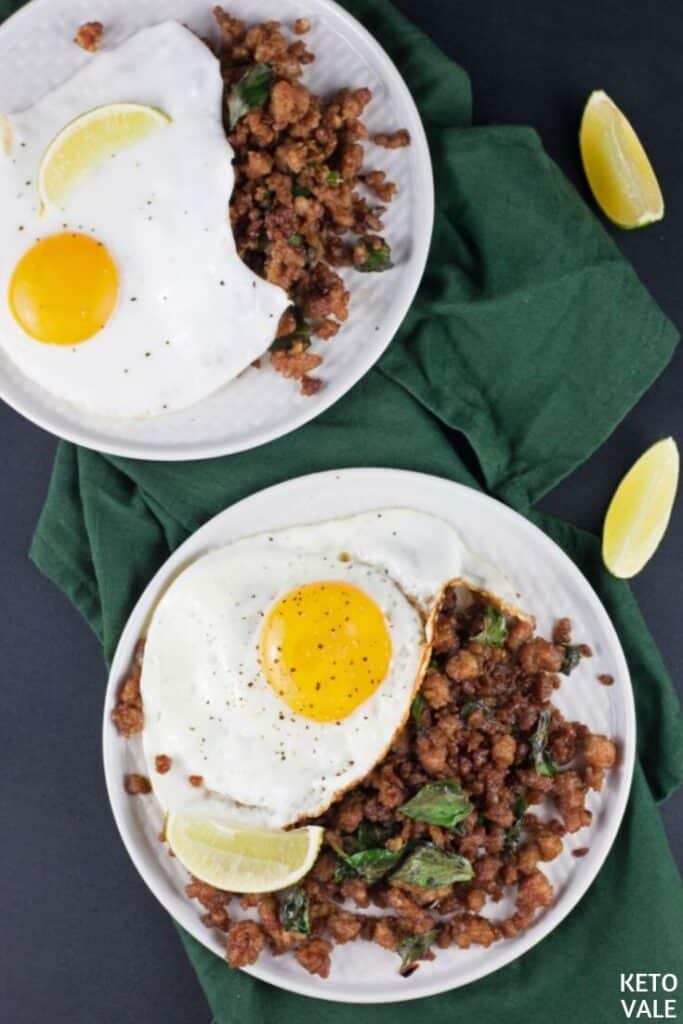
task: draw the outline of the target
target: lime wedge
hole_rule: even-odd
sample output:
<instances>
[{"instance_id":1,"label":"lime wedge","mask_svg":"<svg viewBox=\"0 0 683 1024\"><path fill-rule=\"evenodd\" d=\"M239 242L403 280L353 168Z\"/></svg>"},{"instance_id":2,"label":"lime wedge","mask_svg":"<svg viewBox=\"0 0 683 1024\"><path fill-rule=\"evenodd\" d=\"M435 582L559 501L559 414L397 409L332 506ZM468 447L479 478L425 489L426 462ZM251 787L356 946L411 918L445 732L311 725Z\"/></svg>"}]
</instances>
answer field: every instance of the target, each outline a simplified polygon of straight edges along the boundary
<instances>
[{"instance_id":1,"label":"lime wedge","mask_svg":"<svg viewBox=\"0 0 683 1024\"><path fill-rule=\"evenodd\" d=\"M230 892L268 892L284 888L294 883L307 873L315 861L323 839L323 828L313 826L287 831L246 827L214 818L203 818L192 812L174 812L167 817L166 838L173 852L189 872L201 881Z\"/></svg>"},{"instance_id":2,"label":"lime wedge","mask_svg":"<svg viewBox=\"0 0 683 1024\"><path fill-rule=\"evenodd\" d=\"M630 578L639 572L654 554L667 528L676 494L679 470L679 455L677 446L672 437L656 442L639 458L621 481L610 503L604 525L602 550L604 563L613 575L622 578Z\"/></svg>"},{"instance_id":3,"label":"lime wedge","mask_svg":"<svg viewBox=\"0 0 683 1024\"><path fill-rule=\"evenodd\" d=\"M625 228L641 227L661 219L664 214L664 202L657 179L643 147L630 122L604 91L594 91L590 96L583 113L579 136L580 148L584 169L594 197L603 211L614 223Z\"/></svg>"},{"instance_id":4,"label":"lime wedge","mask_svg":"<svg viewBox=\"0 0 683 1024\"><path fill-rule=\"evenodd\" d=\"M62 204L77 181L86 171L128 147L137 143L171 120L169 116L157 108L135 103L117 103L95 108L81 115L62 128L46 149L41 159L38 177L39 195L42 207Z\"/></svg>"}]
</instances>

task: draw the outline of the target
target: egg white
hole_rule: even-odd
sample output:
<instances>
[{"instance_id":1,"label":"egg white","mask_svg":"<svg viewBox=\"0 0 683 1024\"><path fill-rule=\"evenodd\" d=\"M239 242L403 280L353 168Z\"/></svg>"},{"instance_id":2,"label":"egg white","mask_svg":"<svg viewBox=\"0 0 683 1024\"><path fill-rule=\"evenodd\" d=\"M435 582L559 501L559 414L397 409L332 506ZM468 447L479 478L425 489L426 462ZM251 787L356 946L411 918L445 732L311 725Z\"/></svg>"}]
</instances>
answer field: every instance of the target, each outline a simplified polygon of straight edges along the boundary
<instances>
[{"instance_id":1,"label":"egg white","mask_svg":"<svg viewBox=\"0 0 683 1024\"><path fill-rule=\"evenodd\" d=\"M277 828L322 813L335 797L365 777L383 755L404 722L424 671L434 611L446 583L460 576L507 594L510 589L497 573L469 553L454 530L438 518L406 509L390 509L248 537L202 556L172 582L154 611L147 637L141 683L144 714L143 747L156 797L165 811L195 807L205 813ZM311 581L343 580L361 588L383 611L392 639L392 657L385 681L353 713L338 722L320 722L296 714L276 695L263 676L258 656L261 625L271 606L289 591ZM162 753L172 758L172 769L164 775L155 771L155 758ZM187 782L190 775L202 775L203 785L196 790Z\"/></svg>"},{"instance_id":2,"label":"egg white","mask_svg":"<svg viewBox=\"0 0 683 1024\"><path fill-rule=\"evenodd\" d=\"M164 413L191 405L226 384L268 348L288 301L284 291L254 275L237 256L227 211L234 180L231 150L222 125L222 82L218 61L202 41L180 24L170 21L142 30L116 48L99 52L67 81L25 111L5 118L6 152L0 147L0 345L29 378L57 397L101 415L130 418ZM120 277L119 302L108 323L95 336L77 346L43 344L29 337L12 316L7 299L9 280L20 257L37 239L66 229L91 234L104 244L116 262ZM85 174L68 196L63 209L50 209L40 215L36 182L41 156L56 134L72 120L92 108L116 102L144 103L162 109L173 121Z\"/></svg>"}]
</instances>

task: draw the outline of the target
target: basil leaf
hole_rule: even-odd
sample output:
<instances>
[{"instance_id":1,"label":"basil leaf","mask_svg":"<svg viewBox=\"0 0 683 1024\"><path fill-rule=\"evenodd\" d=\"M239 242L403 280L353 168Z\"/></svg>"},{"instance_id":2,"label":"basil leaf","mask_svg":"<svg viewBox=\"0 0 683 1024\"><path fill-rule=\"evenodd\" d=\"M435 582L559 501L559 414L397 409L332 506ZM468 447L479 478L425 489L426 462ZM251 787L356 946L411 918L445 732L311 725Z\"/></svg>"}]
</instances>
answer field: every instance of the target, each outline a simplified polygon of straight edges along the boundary
<instances>
[{"instance_id":1,"label":"basil leaf","mask_svg":"<svg viewBox=\"0 0 683 1024\"><path fill-rule=\"evenodd\" d=\"M507 636L507 626L505 618L502 612L494 606L490 605L486 607L484 614L484 622L482 630L477 634L471 638L473 642L488 646L502 646Z\"/></svg>"},{"instance_id":2,"label":"basil leaf","mask_svg":"<svg viewBox=\"0 0 683 1024\"><path fill-rule=\"evenodd\" d=\"M391 835L394 829L390 827L385 827L378 823L363 820L359 826L356 833L359 849L365 850L373 848L381 847Z\"/></svg>"},{"instance_id":3,"label":"basil leaf","mask_svg":"<svg viewBox=\"0 0 683 1024\"><path fill-rule=\"evenodd\" d=\"M561 674L570 675L572 671L579 663L581 659L581 654L579 649L576 645L564 645L564 655L562 664L560 670Z\"/></svg>"},{"instance_id":4,"label":"basil leaf","mask_svg":"<svg viewBox=\"0 0 683 1024\"><path fill-rule=\"evenodd\" d=\"M263 105L269 96L273 75L273 71L269 63L258 63L249 68L228 92L226 100L229 129L232 130L242 117L252 109Z\"/></svg>"},{"instance_id":5,"label":"basil leaf","mask_svg":"<svg viewBox=\"0 0 683 1024\"><path fill-rule=\"evenodd\" d=\"M459 855L447 853L428 842L417 847L391 876L392 880L425 888L438 888L450 885L455 882L468 881L474 876L473 867L469 860Z\"/></svg>"},{"instance_id":6,"label":"basil leaf","mask_svg":"<svg viewBox=\"0 0 683 1024\"><path fill-rule=\"evenodd\" d=\"M396 865L402 854L402 850L394 851L380 848L363 850L347 856L345 860L347 867L351 868L356 875L360 877L370 885L381 878L392 868Z\"/></svg>"},{"instance_id":7,"label":"basil leaf","mask_svg":"<svg viewBox=\"0 0 683 1024\"><path fill-rule=\"evenodd\" d=\"M476 710L481 710L487 718L491 718L493 715L493 711L482 700L472 700L464 703L459 710L460 716L465 720Z\"/></svg>"},{"instance_id":8,"label":"basil leaf","mask_svg":"<svg viewBox=\"0 0 683 1024\"><path fill-rule=\"evenodd\" d=\"M310 189L295 183L292 187L292 195L295 197L300 196L308 198L311 198L313 194Z\"/></svg>"},{"instance_id":9,"label":"basil leaf","mask_svg":"<svg viewBox=\"0 0 683 1024\"><path fill-rule=\"evenodd\" d=\"M421 722L422 715L425 708L425 700L421 693L418 693L414 698L411 705L410 715L415 724L419 726Z\"/></svg>"},{"instance_id":10,"label":"basil leaf","mask_svg":"<svg viewBox=\"0 0 683 1024\"><path fill-rule=\"evenodd\" d=\"M531 757L536 773L544 777L554 777L557 772L557 767L548 754L546 748L548 733L551 720L550 710L543 710L539 715L536 729L530 739L530 749Z\"/></svg>"},{"instance_id":11,"label":"basil leaf","mask_svg":"<svg viewBox=\"0 0 683 1024\"><path fill-rule=\"evenodd\" d=\"M449 828L453 828L467 817L472 810L472 805L458 782L445 780L426 784L408 801L398 809L401 813L415 820Z\"/></svg>"},{"instance_id":12,"label":"basil leaf","mask_svg":"<svg viewBox=\"0 0 683 1024\"><path fill-rule=\"evenodd\" d=\"M330 171L326 176L326 184L332 187L336 187L340 185L343 180L341 174L337 171Z\"/></svg>"},{"instance_id":13,"label":"basil leaf","mask_svg":"<svg viewBox=\"0 0 683 1024\"><path fill-rule=\"evenodd\" d=\"M309 325L302 323L295 330L288 334L279 337L274 340L269 347L269 351L273 352L282 351L288 351L295 342L302 342L305 350L311 345L310 336L311 331Z\"/></svg>"},{"instance_id":14,"label":"basil leaf","mask_svg":"<svg viewBox=\"0 0 683 1024\"><path fill-rule=\"evenodd\" d=\"M293 247L299 248L303 245L304 239L302 235L298 233L294 233L288 237L288 244Z\"/></svg>"},{"instance_id":15,"label":"basil leaf","mask_svg":"<svg viewBox=\"0 0 683 1024\"><path fill-rule=\"evenodd\" d=\"M280 901L279 912L280 923L286 931L300 933L308 935L310 931L309 903L307 894L301 886L295 886L284 894Z\"/></svg>"},{"instance_id":16,"label":"basil leaf","mask_svg":"<svg viewBox=\"0 0 683 1024\"><path fill-rule=\"evenodd\" d=\"M366 256L363 262L359 264L355 264L355 269L361 272L381 272L390 269L393 265L391 261L391 249L388 243L382 239L376 239L380 244L375 247L369 242L364 243L366 250Z\"/></svg>"},{"instance_id":17,"label":"basil leaf","mask_svg":"<svg viewBox=\"0 0 683 1024\"><path fill-rule=\"evenodd\" d=\"M504 846L506 850L514 850L519 843L521 836L523 825L523 817L526 811L528 805L526 795L520 792L515 798L513 804L513 811L515 815L515 820L512 825L505 830Z\"/></svg>"},{"instance_id":18,"label":"basil leaf","mask_svg":"<svg viewBox=\"0 0 683 1024\"><path fill-rule=\"evenodd\" d=\"M436 929L405 938L397 947L397 952L401 957L402 961L400 973L407 976L411 973L416 961L423 957L427 953L437 936Z\"/></svg>"}]
</instances>

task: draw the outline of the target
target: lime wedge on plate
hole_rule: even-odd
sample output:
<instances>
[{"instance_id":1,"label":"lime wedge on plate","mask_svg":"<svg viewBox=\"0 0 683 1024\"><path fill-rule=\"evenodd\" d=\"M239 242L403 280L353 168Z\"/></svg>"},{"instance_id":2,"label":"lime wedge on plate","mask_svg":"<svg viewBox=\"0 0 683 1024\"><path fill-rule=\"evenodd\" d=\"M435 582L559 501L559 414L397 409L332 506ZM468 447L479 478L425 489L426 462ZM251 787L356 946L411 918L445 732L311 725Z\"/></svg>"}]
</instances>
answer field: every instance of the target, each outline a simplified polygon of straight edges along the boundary
<instances>
[{"instance_id":1,"label":"lime wedge on plate","mask_svg":"<svg viewBox=\"0 0 683 1024\"><path fill-rule=\"evenodd\" d=\"M284 888L294 883L307 873L315 861L323 839L323 828L313 826L288 831L253 828L212 818L206 818L190 812L176 812L169 814L166 825L166 838L173 852L188 871L198 879L218 888L234 892L269 892Z\"/></svg>"},{"instance_id":2,"label":"lime wedge on plate","mask_svg":"<svg viewBox=\"0 0 683 1024\"><path fill-rule=\"evenodd\" d=\"M643 146L630 123L621 111L603 91L593 91L583 112L579 138L583 166L594 197L605 214L616 224L625 228L641 227L661 219L664 214L664 202L657 179Z\"/></svg>"},{"instance_id":3,"label":"lime wedge on plate","mask_svg":"<svg viewBox=\"0 0 683 1024\"><path fill-rule=\"evenodd\" d=\"M639 458L621 481L609 506L604 525L602 551L605 564L613 575L622 578L630 578L640 571L657 549L668 525L676 493L679 470L679 455L677 446L672 437L656 442Z\"/></svg>"},{"instance_id":4,"label":"lime wedge on plate","mask_svg":"<svg viewBox=\"0 0 683 1024\"><path fill-rule=\"evenodd\" d=\"M42 207L62 204L73 186L83 173L97 164L145 138L160 127L169 123L171 118L161 110L147 105L131 103L115 103L93 109L79 116L64 127L51 142L42 156L38 177L39 195Z\"/></svg>"}]
</instances>

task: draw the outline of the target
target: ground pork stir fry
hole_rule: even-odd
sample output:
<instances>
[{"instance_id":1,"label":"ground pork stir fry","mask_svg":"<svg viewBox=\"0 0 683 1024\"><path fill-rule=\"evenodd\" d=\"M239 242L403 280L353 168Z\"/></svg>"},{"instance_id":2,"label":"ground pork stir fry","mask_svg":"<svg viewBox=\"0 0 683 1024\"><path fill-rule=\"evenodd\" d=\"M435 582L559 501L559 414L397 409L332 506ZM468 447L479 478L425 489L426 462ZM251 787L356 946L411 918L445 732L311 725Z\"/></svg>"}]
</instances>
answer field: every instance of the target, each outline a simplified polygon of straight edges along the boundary
<instances>
[{"instance_id":1,"label":"ground pork stir fry","mask_svg":"<svg viewBox=\"0 0 683 1024\"><path fill-rule=\"evenodd\" d=\"M349 266L363 272L379 272L391 267L391 247L379 233L383 228L381 216L398 189L381 170L362 171L367 130L360 118L372 95L368 88L344 89L329 97L316 96L299 81L305 67L315 59L302 38L288 37L277 21L247 26L218 6L213 10L221 33L216 49L225 83L225 127L235 152L236 179L230 210L238 252L251 269L288 292L293 304L282 318L268 358L282 376L299 380L302 394L314 394L322 384L312 373L323 359L310 351L311 337L332 339L348 316L350 295L335 267ZM376 144L392 148L410 144L406 130L374 136ZM295 37L303 36L311 27L307 19L301 18L294 23Z\"/></svg>"},{"instance_id":2,"label":"ground pork stir fry","mask_svg":"<svg viewBox=\"0 0 683 1024\"><path fill-rule=\"evenodd\" d=\"M505 612L489 595L454 587L446 592L435 627L431 661L407 722L388 754L361 785L336 802L316 823L325 826L325 842L313 868L300 884L284 892L239 897L194 880L186 891L204 907L203 923L226 933L226 959L235 968L254 963L265 948L278 955L290 950L305 970L326 978L334 946L363 937L399 954L401 974L410 975L420 959L432 959L434 947L488 945L523 932L554 899L553 887L540 866L562 853L564 836L590 825L592 813L584 806L589 790L599 791L616 758L615 743L578 722L566 721L551 699L563 676L568 676L591 648L571 643L571 621L560 618L549 641L535 635L534 621ZM130 725L131 679L125 680L114 719L124 732ZM514 898L514 909L505 918L489 919L484 910L505 896ZM231 905L251 910L254 920L231 919ZM140 677L137 662L131 678ZM573 852L583 857L587 846Z\"/></svg>"}]
</instances>

